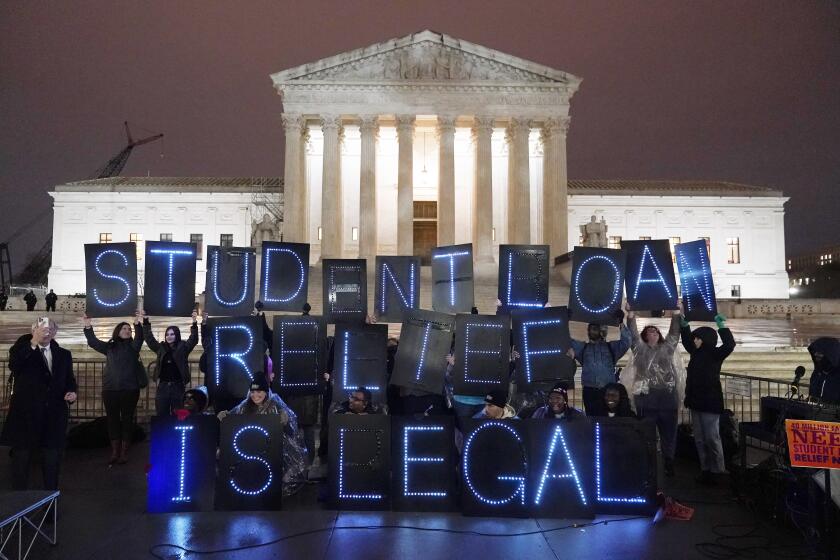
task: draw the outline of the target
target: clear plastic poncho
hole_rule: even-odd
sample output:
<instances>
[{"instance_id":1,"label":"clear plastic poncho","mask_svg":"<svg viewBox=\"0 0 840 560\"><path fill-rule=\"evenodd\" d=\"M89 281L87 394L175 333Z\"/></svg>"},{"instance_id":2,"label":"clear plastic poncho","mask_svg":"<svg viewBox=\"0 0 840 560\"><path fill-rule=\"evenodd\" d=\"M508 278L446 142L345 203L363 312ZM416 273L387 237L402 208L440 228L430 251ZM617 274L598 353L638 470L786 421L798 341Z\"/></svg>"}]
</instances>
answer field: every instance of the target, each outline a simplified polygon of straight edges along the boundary
<instances>
[{"instance_id":1,"label":"clear plastic poncho","mask_svg":"<svg viewBox=\"0 0 840 560\"><path fill-rule=\"evenodd\" d=\"M628 319L627 323L632 335L631 353L626 367L622 370L620 382L627 388L631 403L636 408L638 402L644 402L657 396L658 403L649 405L664 408L665 400L673 402L676 409L684 399L686 372L678 347L680 340L680 320L678 315L672 318L669 332L661 343L651 346L641 340L635 317Z\"/></svg>"}]
</instances>

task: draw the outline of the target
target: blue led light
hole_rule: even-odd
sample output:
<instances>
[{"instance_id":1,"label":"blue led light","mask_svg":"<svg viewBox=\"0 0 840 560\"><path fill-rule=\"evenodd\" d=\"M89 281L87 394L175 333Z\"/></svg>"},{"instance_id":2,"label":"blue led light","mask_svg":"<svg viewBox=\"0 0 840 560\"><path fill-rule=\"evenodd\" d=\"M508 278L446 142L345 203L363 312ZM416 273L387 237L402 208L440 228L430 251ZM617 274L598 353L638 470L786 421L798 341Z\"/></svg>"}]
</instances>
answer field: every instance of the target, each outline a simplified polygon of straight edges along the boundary
<instances>
[{"instance_id":1,"label":"blue led light","mask_svg":"<svg viewBox=\"0 0 840 560\"><path fill-rule=\"evenodd\" d=\"M705 249L698 247L698 254L700 261L701 268L699 272L693 270L688 261L685 255L685 251L679 251L680 275L682 283L684 287L684 294L688 296L696 293L700 295L704 303L707 310L713 311L713 291L708 279L711 275L711 271L706 261ZM692 306L692 298L687 297L685 298L687 309L685 310L691 312ZM689 280L694 284L695 289L689 289ZM698 278L698 277L702 280L702 285Z\"/></svg>"},{"instance_id":2,"label":"blue led light","mask_svg":"<svg viewBox=\"0 0 840 560\"><path fill-rule=\"evenodd\" d=\"M344 489L344 468L346 464L344 460L344 436L345 432L365 432L374 430L342 428L339 428L339 454L338 477L338 495L339 499L347 499L380 500L384 497L380 494L345 494ZM381 443L379 440L379 435L377 435L377 453L381 453ZM376 456L372 462L376 462Z\"/></svg>"},{"instance_id":3,"label":"blue led light","mask_svg":"<svg viewBox=\"0 0 840 560\"><path fill-rule=\"evenodd\" d=\"M483 423L470 434L464 446L462 460L462 469L463 475L468 487L475 498L489 505L503 505L513 501L518 495L520 498L521 505L525 505L526 493L526 476L502 475L497 476L497 480L514 481L519 483L515 492L506 498L494 500L486 497L479 493L474 484L470 475L470 453L471 447L476 435L483 430L491 428L500 428L512 435L519 444L521 448L523 442L515 430L509 425L494 421L488 421ZM523 466L523 472L527 472L527 460ZM481 466L486 468L486 464Z\"/></svg>"},{"instance_id":4,"label":"blue led light","mask_svg":"<svg viewBox=\"0 0 840 560\"><path fill-rule=\"evenodd\" d=\"M593 255L586 258L579 266L574 277L573 286L575 297L581 308L590 313L596 314L605 312L611 308L619 299L621 292L621 286L619 269L614 261L605 255ZM580 296L580 289L581 285L580 280L581 275L586 265L594 260L603 260L607 262L613 270L615 277L612 296L610 301L603 308L591 308L585 304Z\"/></svg>"},{"instance_id":5,"label":"blue led light","mask_svg":"<svg viewBox=\"0 0 840 560\"><path fill-rule=\"evenodd\" d=\"M213 344L215 357L215 375L216 387L220 387L221 361L224 358L228 358L239 363L248 375L249 379L253 379L253 375L245 360L243 358L252 350L254 342L254 336L250 329L245 325L240 324L238 325L217 325L215 328L215 344ZM221 342L220 335L222 330L240 330L246 333L249 341L248 346L245 350L239 353L221 353Z\"/></svg>"},{"instance_id":6,"label":"blue led light","mask_svg":"<svg viewBox=\"0 0 840 560\"><path fill-rule=\"evenodd\" d=\"M289 383L285 383L286 365L286 354L309 355L315 355L317 350L313 348L309 349L304 348L298 349L286 349L286 328L301 327L312 328L314 331L314 337L317 341L319 327L318 323L314 321L309 322L299 321L290 323L280 322L280 353L279 366L280 372L279 379L280 385L289 387L296 386L318 386L318 373L317 368L318 364L316 360L315 380L311 382Z\"/></svg>"},{"instance_id":7,"label":"blue led light","mask_svg":"<svg viewBox=\"0 0 840 560\"><path fill-rule=\"evenodd\" d=\"M414 261L409 264L409 280L407 289L408 294L399 283L387 263L382 262L380 280L381 290L380 313L386 314L387 292L387 286L386 279L390 278L391 283L394 287L396 293L402 302L404 308L413 309L414 307L416 288L415 278L416 274Z\"/></svg>"},{"instance_id":8,"label":"blue led light","mask_svg":"<svg viewBox=\"0 0 840 560\"><path fill-rule=\"evenodd\" d=\"M238 305L243 302L251 290L249 272L250 264L250 260L252 256L252 252L243 252L242 257L244 259L242 291L236 300L230 301L223 299L219 292L218 281L219 269L219 265L221 250L216 248L211 254L211 273L212 291L215 299L220 305L232 307Z\"/></svg>"},{"instance_id":9,"label":"blue led light","mask_svg":"<svg viewBox=\"0 0 840 560\"><path fill-rule=\"evenodd\" d=\"M464 382L471 382L489 384L501 384L502 380L480 379L474 379L469 377L469 357L474 354L483 355L491 355L498 356L502 350L500 346L494 350L470 350L470 333L471 327L485 328L490 329L502 329L505 327L500 324L484 323L465 323L465 346L464 369Z\"/></svg>"},{"instance_id":10,"label":"blue led light","mask_svg":"<svg viewBox=\"0 0 840 560\"><path fill-rule=\"evenodd\" d=\"M428 346L428 342L430 333L432 326L432 322L427 322L424 331L423 338L423 342L422 346L420 350L420 359L417 367L415 379L418 383L419 382L423 367L424 363L426 350Z\"/></svg>"},{"instance_id":11,"label":"blue led light","mask_svg":"<svg viewBox=\"0 0 840 560\"><path fill-rule=\"evenodd\" d=\"M642 283L650 283L661 284L669 298L671 297L671 292L647 244L645 244L638 272L636 285L634 291L633 300L637 300L638 298L640 287ZM643 273L647 259L649 260L653 266L656 273L656 278L643 278Z\"/></svg>"},{"instance_id":12,"label":"blue led light","mask_svg":"<svg viewBox=\"0 0 840 560\"><path fill-rule=\"evenodd\" d=\"M328 294L330 313L336 314L341 313L353 313L357 314L361 312L361 285L357 282L357 305L360 307L349 309L336 309L337 298L336 295L335 270L340 270L349 271L361 275L361 267L357 265L330 265L330 289Z\"/></svg>"},{"instance_id":13,"label":"blue led light","mask_svg":"<svg viewBox=\"0 0 840 560\"><path fill-rule=\"evenodd\" d=\"M190 425L180 425L175 427L175 430L181 431L181 448L179 472L179 492L177 496L172 497L172 502L190 502L192 497L185 495L186 457L186 439L187 431L193 430L194 426Z\"/></svg>"},{"instance_id":14,"label":"blue led light","mask_svg":"<svg viewBox=\"0 0 840 560\"><path fill-rule=\"evenodd\" d=\"M348 390L358 387L358 385L351 385L349 381L349 340L350 332L345 330L344 335L344 342L343 373L343 389ZM381 388L377 386L368 386L366 385L363 387L370 391L377 391Z\"/></svg>"},{"instance_id":15,"label":"blue led light","mask_svg":"<svg viewBox=\"0 0 840 560\"><path fill-rule=\"evenodd\" d=\"M194 256L194 251L190 250L162 249L149 249L150 254L163 255L168 255L168 267L166 308L171 309L173 305L173 288L174 260L175 256Z\"/></svg>"},{"instance_id":16,"label":"blue led light","mask_svg":"<svg viewBox=\"0 0 840 560\"><path fill-rule=\"evenodd\" d=\"M538 302L518 302L512 301L512 286L514 277L513 274L513 261L514 251L510 251L508 254L508 275L506 299L506 305L509 307L542 308L545 304ZM517 279L524 279L524 277L517 277ZM540 272L541 270L541 264L540 266Z\"/></svg>"},{"instance_id":17,"label":"blue led light","mask_svg":"<svg viewBox=\"0 0 840 560\"><path fill-rule=\"evenodd\" d=\"M100 261L102 257L108 254L114 254L119 256L127 268L129 262L128 257L123 253L114 249L108 249L101 252L96 258L94 262L95 271L104 278L117 280L123 284L125 288L125 296L121 299L115 302L107 302L103 300L98 296L95 286L92 291L94 299L101 305L107 307L118 307L127 301L131 294L131 284L124 278L117 275L105 273L100 267Z\"/></svg>"},{"instance_id":18,"label":"blue led light","mask_svg":"<svg viewBox=\"0 0 840 560\"><path fill-rule=\"evenodd\" d=\"M409 432L416 431L423 432L427 432L431 431L440 432L444 430L443 426L406 426L404 430L403 447L403 468L404 472L403 479L403 495L407 497L447 497L447 492L415 492L409 490L409 463L443 463L445 459L442 457L418 457L409 455Z\"/></svg>"},{"instance_id":19,"label":"blue led light","mask_svg":"<svg viewBox=\"0 0 840 560\"><path fill-rule=\"evenodd\" d=\"M641 496L630 498L607 497L601 495L601 455L600 451L601 447L600 438L600 423L595 421L595 456L596 478L596 498L599 502L616 503L637 503L646 504L647 500Z\"/></svg>"},{"instance_id":20,"label":"blue led light","mask_svg":"<svg viewBox=\"0 0 840 560\"><path fill-rule=\"evenodd\" d=\"M265 253L263 267L263 275L262 279L263 283L263 302L279 302L284 303L292 300L299 295L304 285L305 273L305 267L301 258L296 252L289 248L273 247L267 247ZM281 298L269 297L270 263L271 253L289 253L297 262L299 273L299 282L297 287L289 297Z\"/></svg>"},{"instance_id":21,"label":"blue led light","mask_svg":"<svg viewBox=\"0 0 840 560\"><path fill-rule=\"evenodd\" d=\"M265 428L255 425L243 426L235 433L232 444L235 453L245 460L250 460L259 462L264 466L267 472L266 481L262 486L255 490L249 490L242 488L230 477L229 482L232 488L237 492L244 495L255 496L263 493L271 486L273 479L273 472L270 464L264 457L257 455L249 455L242 452L238 445L238 438L244 432L250 430L255 430L261 433L265 436L266 440L270 439L269 433Z\"/></svg>"},{"instance_id":22,"label":"blue led light","mask_svg":"<svg viewBox=\"0 0 840 560\"><path fill-rule=\"evenodd\" d=\"M527 383L532 383L531 370L531 360L532 356L545 355L554 355L564 353L562 349L558 347L556 348L540 350L531 350L528 335L529 328L534 327L541 327L553 325L559 325L563 324L563 320L559 319L528 321L522 323L523 343L523 348L522 357L524 361L526 378Z\"/></svg>"},{"instance_id":23,"label":"blue led light","mask_svg":"<svg viewBox=\"0 0 840 560\"><path fill-rule=\"evenodd\" d=\"M454 263L455 257L471 255L469 251L461 251L451 253L439 254L433 255L433 259L449 258L449 268L450 276L449 280L450 288L450 306L455 307L455 280Z\"/></svg>"},{"instance_id":24,"label":"blue led light","mask_svg":"<svg viewBox=\"0 0 840 560\"><path fill-rule=\"evenodd\" d=\"M583 489L582 484L564 436L563 431L561 426L557 425L554 430L543 471L534 500L534 505L539 505L541 501L547 480L552 479L572 479L575 484L582 504L586 506L587 502ZM550 473L550 469L558 440L563 450L569 469L569 473Z\"/></svg>"}]
</instances>

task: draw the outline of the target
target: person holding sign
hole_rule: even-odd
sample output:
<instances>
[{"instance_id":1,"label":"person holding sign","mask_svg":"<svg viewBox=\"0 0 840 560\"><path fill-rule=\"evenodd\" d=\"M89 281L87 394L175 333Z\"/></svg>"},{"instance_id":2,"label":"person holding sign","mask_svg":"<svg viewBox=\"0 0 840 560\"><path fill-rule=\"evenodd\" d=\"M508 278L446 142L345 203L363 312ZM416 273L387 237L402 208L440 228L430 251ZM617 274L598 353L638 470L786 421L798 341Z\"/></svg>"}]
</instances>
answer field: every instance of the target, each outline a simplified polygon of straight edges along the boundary
<instances>
[{"instance_id":1,"label":"person holding sign","mask_svg":"<svg viewBox=\"0 0 840 560\"><path fill-rule=\"evenodd\" d=\"M382 414L382 409L372 402L372 396L370 391L363 387L359 387L350 392L348 400L341 403L334 409L333 414L353 414L357 415L378 414Z\"/></svg>"},{"instance_id":2,"label":"person holding sign","mask_svg":"<svg viewBox=\"0 0 840 560\"><path fill-rule=\"evenodd\" d=\"M653 419L657 427L662 450L665 475L674 476L674 464L678 419L679 400L684 390L685 372L677 347L680 337L680 311L673 311L668 337L664 337L655 325L647 325L639 333L635 313L628 306L627 315L627 322L632 338L632 358L622 377L633 395L635 407L640 417Z\"/></svg>"},{"instance_id":3,"label":"person holding sign","mask_svg":"<svg viewBox=\"0 0 840 560\"><path fill-rule=\"evenodd\" d=\"M603 388L608 384L616 381L615 373L616 363L629 349L632 341L631 333L622 321L625 315L620 309L615 313L620 323L620 340L606 342L607 326L591 323L587 327L588 342L571 339L573 356L580 364L582 368L583 402L587 416L598 414L603 402Z\"/></svg>"},{"instance_id":4,"label":"person holding sign","mask_svg":"<svg viewBox=\"0 0 840 560\"><path fill-rule=\"evenodd\" d=\"M182 403L185 386L191 382L190 370L188 362L189 355L197 344L198 336L197 311L193 311L189 338L185 342L181 338L180 328L173 325L166 328L163 344L159 343L153 334L150 321L143 310L143 330L147 346L157 355L152 377L157 383L155 398L155 408L157 416L168 415Z\"/></svg>"},{"instance_id":5,"label":"person holding sign","mask_svg":"<svg viewBox=\"0 0 840 560\"><path fill-rule=\"evenodd\" d=\"M717 334L711 327L701 327L691 331L689 323L681 318L681 330L682 344L691 357L687 367L686 390L684 405L691 410L694 437L701 465L701 473L696 482L706 485L715 483L715 475L725 474L725 467L723 450L719 429L719 419L724 410L724 403L720 379L720 373L723 362L735 348L735 340L730 330L725 327L725 317L719 314L714 317L718 328ZM722 342L721 346L717 346L719 333Z\"/></svg>"},{"instance_id":6,"label":"person holding sign","mask_svg":"<svg viewBox=\"0 0 840 560\"><path fill-rule=\"evenodd\" d=\"M107 420L108 433L111 444L111 454L108 464L126 464L128 459L127 455L133 431L135 411L141 389L148 385L148 378L138 356L143 343L143 328L141 324L141 314L138 310L135 315L133 340L131 326L128 322L119 322L114 329L111 338L106 342L96 338L89 316L83 316L84 332L89 347L106 356L102 384L102 394Z\"/></svg>"}]
</instances>

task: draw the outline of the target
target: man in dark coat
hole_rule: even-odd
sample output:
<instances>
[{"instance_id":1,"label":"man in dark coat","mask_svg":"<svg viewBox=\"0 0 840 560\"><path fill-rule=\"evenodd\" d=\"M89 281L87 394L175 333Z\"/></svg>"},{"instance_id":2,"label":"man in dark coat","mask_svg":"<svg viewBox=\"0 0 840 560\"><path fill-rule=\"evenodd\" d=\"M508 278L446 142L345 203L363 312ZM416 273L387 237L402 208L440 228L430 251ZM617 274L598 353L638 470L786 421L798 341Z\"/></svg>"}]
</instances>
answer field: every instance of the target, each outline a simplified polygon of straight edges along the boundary
<instances>
[{"instance_id":1,"label":"man in dark coat","mask_svg":"<svg viewBox=\"0 0 840 560\"><path fill-rule=\"evenodd\" d=\"M4 289L0 288L0 311L5 311L8 301L8 296L5 291Z\"/></svg>"},{"instance_id":2,"label":"man in dark coat","mask_svg":"<svg viewBox=\"0 0 840 560\"><path fill-rule=\"evenodd\" d=\"M27 307L27 311L33 311L37 302L37 297L31 289L25 295L23 299Z\"/></svg>"},{"instance_id":3,"label":"man in dark coat","mask_svg":"<svg viewBox=\"0 0 840 560\"><path fill-rule=\"evenodd\" d=\"M53 311L51 312L56 312L56 305L58 298L57 294L55 294L53 289L50 289L49 293L45 295L46 311L48 312Z\"/></svg>"},{"instance_id":4,"label":"man in dark coat","mask_svg":"<svg viewBox=\"0 0 840 560\"><path fill-rule=\"evenodd\" d=\"M725 473L724 455L719 430L719 419L724 410L724 403L720 377L722 363L735 348L735 340L730 330L725 327L725 317L716 314L715 321L718 328L717 334L711 327L701 327L692 331L687 321L681 318L681 334L682 344L691 357L687 367L686 387L684 405L691 410L694 437L701 465L701 473L697 480L701 484L709 484L714 482L714 476ZM721 346L717 347L718 333L722 341Z\"/></svg>"},{"instance_id":5,"label":"man in dark coat","mask_svg":"<svg viewBox=\"0 0 840 560\"><path fill-rule=\"evenodd\" d=\"M40 448L42 453L44 487L49 490L57 490L58 484L60 459L64 447L68 415L68 403L75 403L77 387L73 371L71 353L60 347L54 339L58 326L51 319L48 325L37 323L32 327L32 334L22 335L9 350L9 365L13 378L14 388L9 411L0 440L0 444L12 447L12 483L15 490L27 489L30 462L33 452Z\"/></svg>"},{"instance_id":6,"label":"man in dark coat","mask_svg":"<svg viewBox=\"0 0 840 560\"><path fill-rule=\"evenodd\" d=\"M833 337L820 337L807 346L814 364L814 369L810 378L809 389L809 399L813 402L836 404L840 404L840 340Z\"/></svg>"}]
</instances>

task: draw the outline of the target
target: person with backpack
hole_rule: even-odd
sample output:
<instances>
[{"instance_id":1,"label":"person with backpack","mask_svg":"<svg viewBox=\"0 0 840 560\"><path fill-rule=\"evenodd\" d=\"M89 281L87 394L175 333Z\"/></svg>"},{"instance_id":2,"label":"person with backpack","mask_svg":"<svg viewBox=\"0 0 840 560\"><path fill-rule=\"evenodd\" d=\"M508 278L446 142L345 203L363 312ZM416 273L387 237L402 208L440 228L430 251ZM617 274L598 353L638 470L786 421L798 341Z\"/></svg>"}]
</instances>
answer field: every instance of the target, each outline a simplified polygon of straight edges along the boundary
<instances>
[{"instance_id":1,"label":"person with backpack","mask_svg":"<svg viewBox=\"0 0 840 560\"><path fill-rule=\"evenodd\" d=\"M606 341L608 327L590 322L587 329L588 341L584 342L572 338L572 356L580 363L582 370L583 400L585 413L589 416L601 415L603 406L603 388L607 385L616 381L615 371L617 361L629 350L632 340L631 333L623 322L624 312L619 310L615 313L620 322L620 340Z\"/></svg>"}]
</instances>

